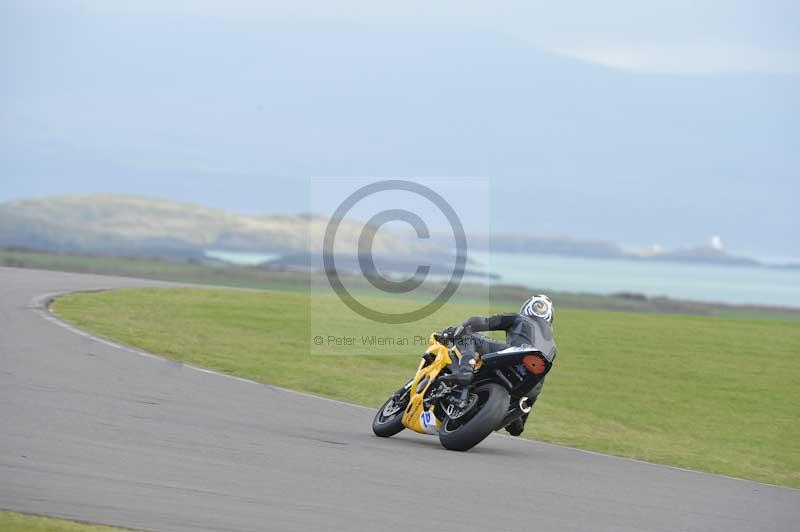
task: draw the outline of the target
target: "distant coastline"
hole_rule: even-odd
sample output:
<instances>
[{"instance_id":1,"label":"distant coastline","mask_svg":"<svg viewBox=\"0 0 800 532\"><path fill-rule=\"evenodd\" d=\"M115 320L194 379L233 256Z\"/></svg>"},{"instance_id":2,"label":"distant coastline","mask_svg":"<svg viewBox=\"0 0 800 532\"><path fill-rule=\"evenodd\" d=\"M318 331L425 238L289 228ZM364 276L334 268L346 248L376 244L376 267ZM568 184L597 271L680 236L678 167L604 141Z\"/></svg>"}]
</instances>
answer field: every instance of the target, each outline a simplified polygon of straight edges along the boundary
<instances>
[{"instance_id":1,"label":"distant coastline","mask_svg":"<svg viewBox=\"0 0 800 532\"><path fill-rule=\"evenodd\" d=\"M210 249L222 252L261 254L273 254L283 257L306 253L312 254L321 250L321 236L327 223L327 217L321 214L309 213L275 216L248 216L191 204L142 197L106 194L85 196L63 196L17 200L0 203L0 247L57 252L157 257L182 260L207 260L205 252ZM573 238L568 236L545 236L525 234L472 235L469 239L471 249L479 251L601 259L618 259L642 262L662 262L798 270L800 263L770 264L751 258L729 254L718 239L707 245L672 250L654 249L630 252L614 242ZM396 262L403 263L421 255L432 256L452 247L449 237L435 236L429 241L408 238L367 226L375 232L375 253L393 256ZM357 220L345 220L340 229L344 238L354 243L365 226Z\"/></svg>"},{"instance_id":2,"label":"distant coastline","mask_svg":"<svg viewBox=\"0 0 800 532\"><path fill-rule=\"evenodd\" d=\"M710 264L724 266L741 266L786 269L800 269L800 264L791 263L779 264L770 264L751 258L732 255L723 249L710 246L698 246L673 250L662 250L638 252L627 251L617 244L599 240L584 240L567 237L549 237L501 234L471 239L476 243L475 248L480 251L584 258L589 259L617 259L648 262L669 262L695 264Z\"/></svg>"},{"instance_id":3,"label":"distant coastline","mask_svg":"<svg viewBox=\"0 0 800 532\"><path fill-rule=\"evenodd\" d=\"M520 294L536 291L549 293L560 308L580 308L635 312L656 312L757 318L764 317L797 320L800 316L800 304L777 301L745 304L714 302L715 297L692 289L693 298L667 297L665 290L656 295L648 295L635 287L628 272L617 272L622 264L650 270L655 267L667 268L666 275L689 267L704 270L711 274L744 272L748 269L724 268L709 265L651 264L610 260L565 259L582 270L581 276L567 270L557 257L498 254L495 259L511 256L523 261L524 271L532 273L536 282L515 283L512 279L492 280L488 285L477 278L466 279L458 293L466 297L488 298L495 304L515 306L519 303ZM99 255L84 255L5 249L0 248L0 266L42 269L157 279L172 281L266 289L296 289L307 290L322 286L329 289L327 277L320 272L272 269L252 266L261 257L232 255L228 259L247 260L250 266L238 266L227 261L191 259L187 260ZM591 270L602 265L613 268L615 275L620 273L630 288L623 290L609 289L606 294L592 293L587 282L594 284L598 280L611 280L609 276ZM347 282L360 289L370 289L371 285L362 275L346 276ZM556 271L566 282L563 289L558 289L556 280L549 277ZM419 288L435 294L441 290L441 283L434 282L431 286ZM770 275L767 270L751 268L750 272L761 276ZM800 283L794 282L787 291L800 290ZM791 283L795 273L785 272L790 277L782 284ZM711 296L702 300L702 294Z\"/></svg>"}]
</instances>

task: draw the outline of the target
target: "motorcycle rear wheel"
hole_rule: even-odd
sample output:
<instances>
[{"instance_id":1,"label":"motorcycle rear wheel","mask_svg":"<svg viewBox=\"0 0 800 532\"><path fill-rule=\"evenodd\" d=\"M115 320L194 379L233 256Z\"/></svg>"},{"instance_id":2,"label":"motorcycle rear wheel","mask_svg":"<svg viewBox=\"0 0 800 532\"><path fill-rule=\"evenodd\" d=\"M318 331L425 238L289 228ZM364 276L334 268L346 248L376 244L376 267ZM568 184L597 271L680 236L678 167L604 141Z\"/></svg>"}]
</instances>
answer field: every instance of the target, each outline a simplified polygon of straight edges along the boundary
<instances>
[{"instance_id":1,"label":"motorcycle rear wheel","mask_svg":"<svg viewBox=\"0 0 800 532\"><path fill-rule=\"evenodd\" d=\"M508 409L510 398L508 391L500 385L495 383L487 383L477 387L472 393L477 396L476 404L462 416L455 419L449 417L445 418L439 431L440 443L447 449L458 451L467 451L489 436L502 421Z\"/></svg>"}]
</instances>

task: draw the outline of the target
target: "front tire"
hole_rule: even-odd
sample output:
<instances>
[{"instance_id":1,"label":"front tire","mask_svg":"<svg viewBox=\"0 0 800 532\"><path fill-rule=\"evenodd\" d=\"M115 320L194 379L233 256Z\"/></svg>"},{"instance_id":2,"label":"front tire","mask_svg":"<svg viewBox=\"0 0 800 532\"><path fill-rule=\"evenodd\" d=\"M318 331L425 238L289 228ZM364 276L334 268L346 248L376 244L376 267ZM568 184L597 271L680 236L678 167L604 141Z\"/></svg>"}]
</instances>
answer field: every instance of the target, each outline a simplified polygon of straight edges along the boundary
<instances>
[{"instance_id":1,"label":"front tire","mask_svg":"<svg viewBox=\"0 0 800 532\"><path fill-rule=\"evenodd\" d=\"M402 431L405 427L402 423L402 418L409 399L409 391L404 387L399 390L394 394L380 407L375 416L372 423L372 429L375 434L380 437L390 437Z\"/></svg>"},{"instance_id":2,"label":"front tire","mask_svg":"<svg viewBox=\"0 0 800 532\"><path fill-rule=\"evenodd\" d=\"M472 408L475 412L468 411L456 419L445 418L439 432L439 438L442 445L448 449L458 451L467 451L489 436L502 421L508 409L510 398L508 391L500 385L495 383L488 383L477 387L472 393L477 396L476 403Z\"/></svg>"}]
</instances>

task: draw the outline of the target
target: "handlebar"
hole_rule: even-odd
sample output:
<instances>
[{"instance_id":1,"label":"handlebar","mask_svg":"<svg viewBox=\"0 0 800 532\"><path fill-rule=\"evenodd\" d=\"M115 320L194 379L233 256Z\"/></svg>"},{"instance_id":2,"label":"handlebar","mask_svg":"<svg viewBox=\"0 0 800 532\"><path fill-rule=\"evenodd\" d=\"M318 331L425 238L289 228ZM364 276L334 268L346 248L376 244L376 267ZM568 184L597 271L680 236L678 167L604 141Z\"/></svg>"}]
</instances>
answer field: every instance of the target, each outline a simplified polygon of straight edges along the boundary
<instances>
[{"instance_id":1,"label":"handlebar","mask_svg":"<svg viewBox=\"0 0 800 532\"><path fill-rule=\"evenodd\" d=\"M471 333L470 327L459 326L451 332L447 332L453 328L451 327L438 333L434 333L434 339L438 342L444 345L451 345L455 343L459 338L465 334Z\"/></svg>"}]
</instances>

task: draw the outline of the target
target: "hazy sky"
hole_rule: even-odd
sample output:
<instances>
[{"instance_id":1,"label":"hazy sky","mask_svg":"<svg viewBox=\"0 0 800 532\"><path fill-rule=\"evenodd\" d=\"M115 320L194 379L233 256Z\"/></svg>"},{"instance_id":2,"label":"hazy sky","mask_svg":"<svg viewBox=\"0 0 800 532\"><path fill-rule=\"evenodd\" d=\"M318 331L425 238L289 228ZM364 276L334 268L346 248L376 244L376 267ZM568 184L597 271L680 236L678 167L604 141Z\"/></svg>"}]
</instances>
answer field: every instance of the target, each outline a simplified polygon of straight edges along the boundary
<instances>
[{"instance_id":1,"label":"hazy sky","mask_svg":"<svg viewBox=\"0 0 800 532\"><path fill-rule=\"evenodd\" d=\"M0 200L31 195L100 192L149 194L247 212L303 211L309 206L308 178L315 176L478 176L491 180L491 200L475 197L476 208L489 209L492 229L608 239L626 244L675 246L702 243L719 234L731 251L766 256L800 257L796 201L800 170L800 35L800 2L674 1L664 2L402 2L203 2L5 2L0 9L0 73L3 77L0 138Z\"/></svg>"}]
</instances>

